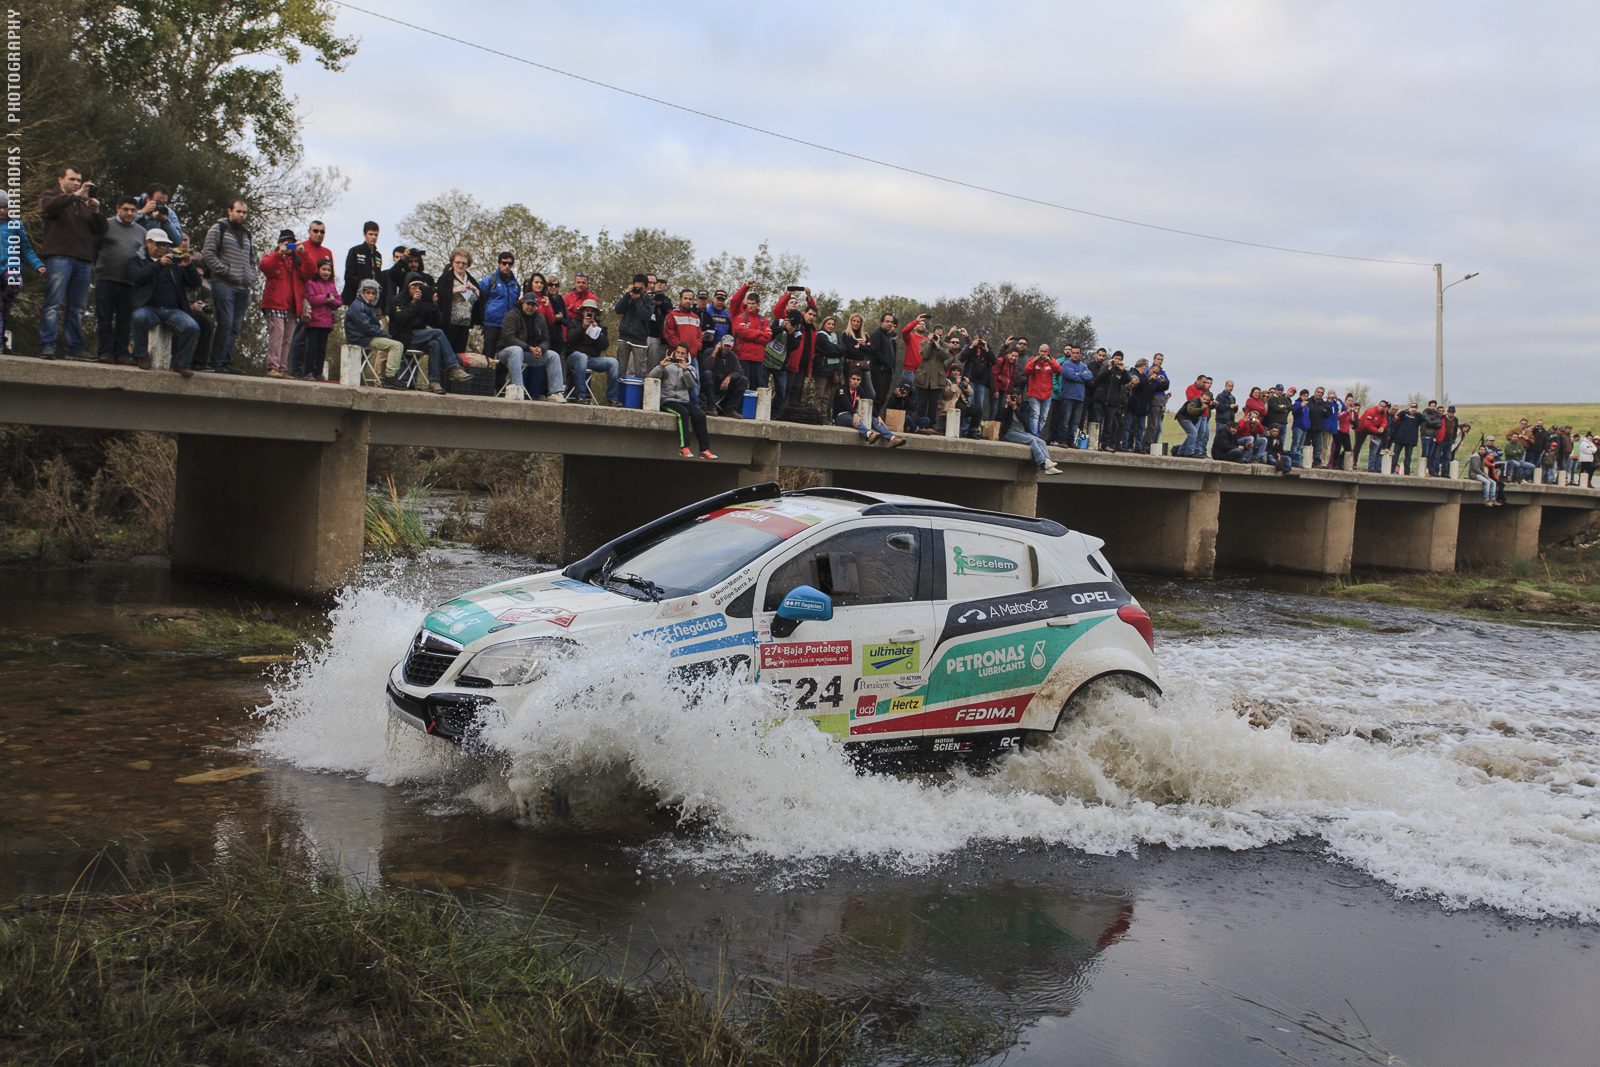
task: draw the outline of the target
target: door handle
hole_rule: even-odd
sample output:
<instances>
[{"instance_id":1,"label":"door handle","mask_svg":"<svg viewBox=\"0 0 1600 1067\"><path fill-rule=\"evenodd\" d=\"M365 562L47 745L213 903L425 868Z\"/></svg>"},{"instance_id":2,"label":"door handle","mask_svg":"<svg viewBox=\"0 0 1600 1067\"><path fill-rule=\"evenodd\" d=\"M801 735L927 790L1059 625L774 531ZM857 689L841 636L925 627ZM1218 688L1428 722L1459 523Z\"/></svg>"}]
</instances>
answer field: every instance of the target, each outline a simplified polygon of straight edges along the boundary
<instances>
[{"instance_id":1,"label":"door handle","mask_svg":"<svg viewBox=\"0 0 1600 1067\"><path fill-rule=\"evenodd\" d=\"M903 629L891 635L891 640L896 641L908 641L920 638L922 635L920 631L913 629Z\"/></svg>"}]
</instances>

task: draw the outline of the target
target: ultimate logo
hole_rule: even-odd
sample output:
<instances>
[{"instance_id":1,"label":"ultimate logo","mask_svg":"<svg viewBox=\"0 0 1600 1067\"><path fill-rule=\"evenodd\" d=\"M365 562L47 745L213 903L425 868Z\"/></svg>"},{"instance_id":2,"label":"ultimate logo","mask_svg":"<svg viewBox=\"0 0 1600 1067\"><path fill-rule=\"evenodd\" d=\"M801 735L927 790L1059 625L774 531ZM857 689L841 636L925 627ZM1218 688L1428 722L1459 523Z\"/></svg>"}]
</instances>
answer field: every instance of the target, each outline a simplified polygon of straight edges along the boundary
<instances>
[{"instance_id":1,"label":"ultimate logo","mask_svg":"<svg viewBox=\"0 0 1600 1067\"><path fill-rule=\"evenodd\" d=\"M1019 569L1018 563L1004 557L989 555L967 555L960 546L952 546L952 558L955 568L955 575L962 576L977 574L1009 574Z\"/></svg>"}]
</instances>

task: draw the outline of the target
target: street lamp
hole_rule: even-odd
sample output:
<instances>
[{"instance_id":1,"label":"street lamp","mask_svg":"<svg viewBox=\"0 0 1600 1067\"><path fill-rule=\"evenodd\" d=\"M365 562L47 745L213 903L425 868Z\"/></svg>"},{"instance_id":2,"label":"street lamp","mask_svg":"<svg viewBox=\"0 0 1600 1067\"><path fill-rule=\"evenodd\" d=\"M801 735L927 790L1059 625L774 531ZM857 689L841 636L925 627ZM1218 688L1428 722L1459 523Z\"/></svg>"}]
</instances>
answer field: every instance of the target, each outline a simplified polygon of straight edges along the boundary
<instances>
[{"instance_id":1,"label":"street lamp","mask_svg":"<svg viewBox=\"0 0 1600 1067\"><path fill-rule=\"evenodd\" d=\"M1446 289L1477 277L1479 272L1472 272L1446 285L1442 283L1442 264L1433 264L1436 277L1436 339L1435 362L1435 399L1442 405L1445 401L1443 370L1443 294Z\"/></svg>"}]
</instances>

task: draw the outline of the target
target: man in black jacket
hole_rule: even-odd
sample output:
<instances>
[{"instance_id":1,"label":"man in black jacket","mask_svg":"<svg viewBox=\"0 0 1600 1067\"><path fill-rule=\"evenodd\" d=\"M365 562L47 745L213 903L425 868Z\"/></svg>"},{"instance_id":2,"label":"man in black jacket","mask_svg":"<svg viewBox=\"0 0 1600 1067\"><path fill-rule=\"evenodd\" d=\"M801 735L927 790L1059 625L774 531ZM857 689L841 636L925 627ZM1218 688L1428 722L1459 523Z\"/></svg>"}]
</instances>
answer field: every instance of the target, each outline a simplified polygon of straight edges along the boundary
<instances>
[{"instance_id":1,"label":"man in black jacket","mask_svg":"<svg viewBox=\"0 0 1600 1067\"><path fill-rule=\"evenodd\" d=\"M653 366L648 361L651 324L656 308L654 295L647 286L647 274L634 274L630 288L623 291L612 310L619 315L617 358L622 376L638 377Z\"/></svg>"},{"instance_id":2,"label":"man in black jacket","mask_svg":"<svg viewBox=\"0 0 1600 1067\"><path fill-rule=\"evenodd\" d=\"M712 395L718 399L716 413L725 417L742 418L745 395L748 388L748 381L741 362L737 357L735 349L735 339L731 333L723 336L715 345L715 351L711 360Z\"/></svg>"},{"instance_id":3,"label":"man in black jacket","mask_svg":"<svg viewBox=\"0 0 1600 1067\"><path fill-rule=\"evenodd\" d=\"M158 323L173 332L171 369L185 378L193 377L191 366L200 331L199 325L189 313L188 289L201 286L199 272L191 263L191 256L173 257L169 235L163 229L153 228L145 233L145 249L127 264L127 274L133 289L132 333L137 365L150 368L148 341L150 330Z\"/></svg>"},{"instance_id":4,"label":"man in black jacket","mask_svg":"<svg viewBox=\"0 0 1600 1067\"><path fill-rule=\"evenodd\" d=\"M429 389L435 394L445 393L440 377L447 372L451 381L467 381L471 376L461 367L458 357L441 327L442 318L428 283L414 274L407 279L405 298L391 314L390 333L409 347L428 352Z\"/></svg>"},{"instance_id":5,"label":"man in black jacket","mask_svg":"<svg viewBox=\"0 0 1600 1067\"><path fill-rule=\"evenodd\" d=\"M358 296L360 283L368 279L376 280L382 286L385 272L381 254L377 246L379 227L375 221L366 221L363 228L364 241L348 250L344 267L341 300L343 306L349 307Z\"/></svg>"},{"instance_id":6,"label":"man in black jacket","mask_svg":"<svg viewBox=\"0 0 1600 1067\"><path fill-rule=\"evenodd\" d=\"M898 329L897 318L891 313L885 312L880 318L879 327L868 335L866 349L870 377L876 402L875 407L880 415L887 405L896 370Z\"/></svg>"}]
</instances>

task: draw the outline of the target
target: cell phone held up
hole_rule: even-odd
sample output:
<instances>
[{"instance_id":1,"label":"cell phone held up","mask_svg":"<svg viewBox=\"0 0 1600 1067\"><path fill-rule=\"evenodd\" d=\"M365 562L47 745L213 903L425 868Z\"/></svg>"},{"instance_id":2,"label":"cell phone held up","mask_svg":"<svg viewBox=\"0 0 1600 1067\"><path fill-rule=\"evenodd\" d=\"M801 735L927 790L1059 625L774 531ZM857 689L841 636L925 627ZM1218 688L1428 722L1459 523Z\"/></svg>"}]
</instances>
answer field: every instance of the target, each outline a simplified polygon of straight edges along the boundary
<instances>
[{"instance_id":1,"label":"cell phone held up","mask_svg":"<svg viewBox=\"0 0 1600 1067\"><path fill-rule=\"evenodd\" d=\"M786 291L792 293L804 292L807 288L802 285L795 284L786 286Z\"/></svg>"}]
</instances>

